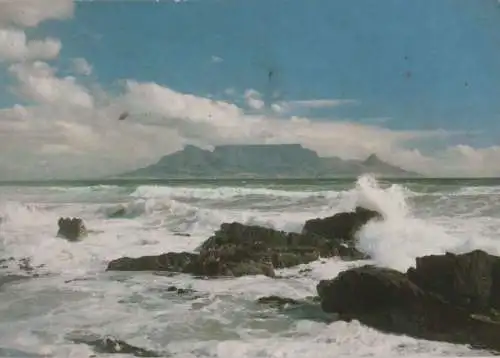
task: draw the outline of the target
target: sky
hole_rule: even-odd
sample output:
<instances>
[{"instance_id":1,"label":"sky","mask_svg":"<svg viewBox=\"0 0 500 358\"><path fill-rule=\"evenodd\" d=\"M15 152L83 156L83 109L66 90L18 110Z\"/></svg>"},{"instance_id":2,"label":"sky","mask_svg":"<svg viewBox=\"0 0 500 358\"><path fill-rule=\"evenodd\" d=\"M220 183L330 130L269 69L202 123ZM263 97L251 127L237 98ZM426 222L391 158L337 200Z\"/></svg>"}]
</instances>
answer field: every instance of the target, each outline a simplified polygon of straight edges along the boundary
<instances>
[{"instance_id":1,"label":"sky","mask_svg":"<svg viewBox=\"0 0 500 358\"><path fill-rule=\"evenodd\" d=\"M500 3L496 0L426 0L407 2L396 0L150 0L86 0L0 0L0 180L98 177L131 170L154 162L190 143L207 149L219 144L300 143L324 156L336 156L346 159L363 159L372 153L391 163L430 176L500 176L500 36ZM130 114L125 121L116 120L125 110Z\"/></svg>"}]
</instances>

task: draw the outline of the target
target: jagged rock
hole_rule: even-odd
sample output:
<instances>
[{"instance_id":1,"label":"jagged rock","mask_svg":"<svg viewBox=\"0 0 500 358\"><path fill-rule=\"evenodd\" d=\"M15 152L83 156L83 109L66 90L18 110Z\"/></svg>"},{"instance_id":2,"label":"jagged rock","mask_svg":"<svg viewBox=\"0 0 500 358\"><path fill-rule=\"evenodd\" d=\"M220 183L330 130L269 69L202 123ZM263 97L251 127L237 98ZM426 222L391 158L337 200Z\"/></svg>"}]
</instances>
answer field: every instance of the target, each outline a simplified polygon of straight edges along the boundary
<instances>
[{"instance_id":1,"label":"jagged rock","mask_svg":"<svg viewBox=\"0 0 500 358\"><path fill-rule=\"evenodd\" d=\"M410 268L407 273L409 279L423 289L438 294L451 303L475 311L487 311L491 308L500 309L500 258L492 256L481 250L475 250L458 256L450 253L443 255L432 255L416 258L416 268Z\"/></svg>"},{"instance_id":2,"label":"jagged rock","mask_svg":"<svg viewBox=\"0 0 500 358\"><path fill-rule=\"evenodd\" d=\"M202 253L172 252L154 256L146 256L135 258L125 257L110 261L107 268L108 271L169 271L181 273L189 273L198 276L207 276L211 277L222 276L231 276L254 275L262 274L270 276L274 276L274 271L272 265L263 263L253 262L225 262L221 255L218 257L216 252L204 251Z\"/></svg>"},{"instance_id":3,"label":"jagged rock","mask_svg":"<svg viewBox=\"0 0 500 358\"><path fill-rule=\"evenodd\" d=\"M466 254L456 255L451 254L426 256L418 259L416 268L409 269L406 274L391 269L368 266L359 267L342 272L333 280L323 280L316 286L324 312L337 313L340 319L347 320L357 319L362 323L386 332L405 334L417 338L463 344L500 351L500 316L495 309L500 297L498 288L500 257L489 255L479 249Z\"/></svg>"},{"instance_id":4,"label":"jagged rock","mask_svg":"<svg viewBox=\"0 0 500 358\"><path fill-rule=\"evenodd\" d=\"M88 233L86 228L81 218L64 218L60 217L58 221L59 230L56 236L65 238L70 241L77 241L83 238Z\"/></svg>"},{"instance_id":5,"label":"jagged rock","mask_svg":"<svg viewBox=\"0 0 500 358\"><path fill-rule=\"evenodd\" d=\"M382 219L382 215L375 211L357 206L353 212L341 212L329 217L312 219L306 221L302 231L303 234L315 234L333 240L341 240L348 244L352 244L355 240L355 235L359 229L369 221L373 219Z\"/></svg>"},{"instance_id":6,"label":"jagged rock","mask_svg":"<svg viewBox=\"0 0 500 358\"><path fill-rule=\"evenodd\" d=\"M147 256L136 258L121 258L111 261L108 266L108 270L135 271L172 271L192 274L202 276L224 276L263 275L274 277L274 269L289 267L314 261L321 257L341 256L347 258L359 257L359 252L353 248L349 248L335 242L313 234L306 235L294 233L287 233L257 226L249 226L234 222L222 224L219 230L200 246L199 253L173 252L155 256Z\"/></svg>"},{"instance_id":7,"label":"jagged rock","mask_svg":"<svg viewBox=\"0 0 500 358\"><path fill-rule=\"evenodd\" d=\"M303 233L289 233L253 225L246 225L235 222L222 224L219 229L198 248L197 253L179 252L172 252L159 255L135 258L125 257L114 260L109 263L107 270L134 271L170 271L210 277L221 276L264 275L271 277L275 277L274 269L286 268L315 261L321 257L329 257L338 256L344 259L361 259L366 257L354 247L354 241L346 244L342 235L348 231L351 235L369 220L379 214L358 207L356 212L336 214L333 218L320 219L321 224L306 224L310 228ZM321 227L329 227L337 230L337 234L331 231L317 230ZM316 234L316 231L331 235L327 237ZM325 219L328 225L322 224ZM344 225L341 220L347 220Z\"/></svg>"},{"instance_id":8,"label":"jagged rock","mask_svg":"<svg viewBox=\"0 0 500 358\"><path fill-rule=\"evenodd\" d=\"M110 261L106 270L113 271L161 271L184 272L186 267L191 266L193 261L198 261L198 255L193 253L181 252L170 252L161 255L145 256L134 258L124 257Z\"/></svg>"}]
</instances>

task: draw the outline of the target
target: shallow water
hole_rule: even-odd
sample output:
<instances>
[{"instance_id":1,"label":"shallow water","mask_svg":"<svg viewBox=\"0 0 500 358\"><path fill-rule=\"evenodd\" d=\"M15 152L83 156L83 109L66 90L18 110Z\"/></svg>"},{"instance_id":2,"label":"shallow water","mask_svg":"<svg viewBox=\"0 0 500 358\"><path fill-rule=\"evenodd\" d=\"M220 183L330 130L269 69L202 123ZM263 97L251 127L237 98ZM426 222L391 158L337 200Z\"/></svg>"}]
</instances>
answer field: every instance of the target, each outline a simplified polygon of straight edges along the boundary
<instances>
[{"instance_id":1,"label":"shallow water","mask_svg":"<svg viewBox=\"0 0 500 358\"><path fill-rule=\"evenodd\" d=\"M328 215L360 205L382 211L386 221L370 223L359 234L359 246L373 256L373 263L404 270L412 265L416 256L433 253L464 252L478 247L494 254L500 254L500 244L497 237L500 226L500 184L494 181L447 181L429 180L378 183L368 176L354 181L248 181L244 183L158 183L154 185L128 182L111 185L54 184L0 185L0 257L31 258L37 277L27 274L11 261L0 273L0 356L29 357L87 357L96 354L88 345L72 343L71 338L91 334L103 336L111 335L128 343L178 357L386 357L401 356L412 357L488 355L463 346L417 340L408 337L383 334L354 322L329 322L324 314L313 309L278 309L255 303L258 297L274 294L294 298L315 295L315 287L320 279L333 277L346 268L367 262L348 263L330 259L281 271L282 279L272 279L260 276L231 279L201 280L185 275L163 275L104 272L108 261L125 255L134 256L172 251L193 250L225 221L236 221L267 226L290 231L300 231L305 220ZM59 216L80 216L94 232L82 242L70 243L55 237ZM195 289L196 294L181 296L166 289L171 286ZM110 218L110 214L123 205L127 214L122 218ZM191 237L175 236L176 232L189 233Z\"/></svg>"}]
</instances>

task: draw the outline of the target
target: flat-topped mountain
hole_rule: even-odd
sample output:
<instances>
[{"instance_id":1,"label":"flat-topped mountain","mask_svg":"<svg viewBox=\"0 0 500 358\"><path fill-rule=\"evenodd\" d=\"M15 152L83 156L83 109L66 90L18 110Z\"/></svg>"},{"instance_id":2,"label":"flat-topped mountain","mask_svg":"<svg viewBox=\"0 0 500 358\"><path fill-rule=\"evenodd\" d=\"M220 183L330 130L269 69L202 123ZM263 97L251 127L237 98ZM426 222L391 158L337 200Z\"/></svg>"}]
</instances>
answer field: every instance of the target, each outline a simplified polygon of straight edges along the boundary
<instances>
[{"instance_id":1,"label":"flat-topped mountain","mask_svg":"<svg viewBox=\"0 0 500 358\"><path fill-rule=\"evenodd\" d=\"M192 145L186 145L184 149L162 157L157 163L120 175L128 177L155 178L314 178L355 177L365 173L370 173L385 177L410 177L419 176L419 174L411 172L385 162L372 153L365 161L351 160L346 160L336 157L321 157L314 151L303 147L299 144L281 144L277 145L226 145L216 146L213 151L202 149Z\"/></svg>"}]
</instances>

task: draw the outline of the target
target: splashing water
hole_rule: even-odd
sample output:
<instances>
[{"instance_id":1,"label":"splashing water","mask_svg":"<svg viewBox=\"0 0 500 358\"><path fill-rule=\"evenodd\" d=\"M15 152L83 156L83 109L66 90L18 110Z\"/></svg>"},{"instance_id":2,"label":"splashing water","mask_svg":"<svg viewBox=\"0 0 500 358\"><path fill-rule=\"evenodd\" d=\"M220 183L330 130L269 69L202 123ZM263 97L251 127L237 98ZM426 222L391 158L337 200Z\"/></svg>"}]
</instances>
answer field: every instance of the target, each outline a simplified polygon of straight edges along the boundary
<instances>
[{"instance_id":1,"label":"splashing water","mask_svg":"<svg viewBox=\"0 0 500 358\"><path fill-rule=\"evenodd\" d=\"M363 176L358 179L354 193L357 205L377 211L383 215L384 221L373 221L364 226L359 234L358 248L372 256L376 264L404 271L415 264L415 257L432 254L443 254L447 251L452 251L463 242L449 234L441 227L413 216L408 200L411 191L398 184L393 184L384 190L372 176Z\"/></svg>"}]
</instances>

